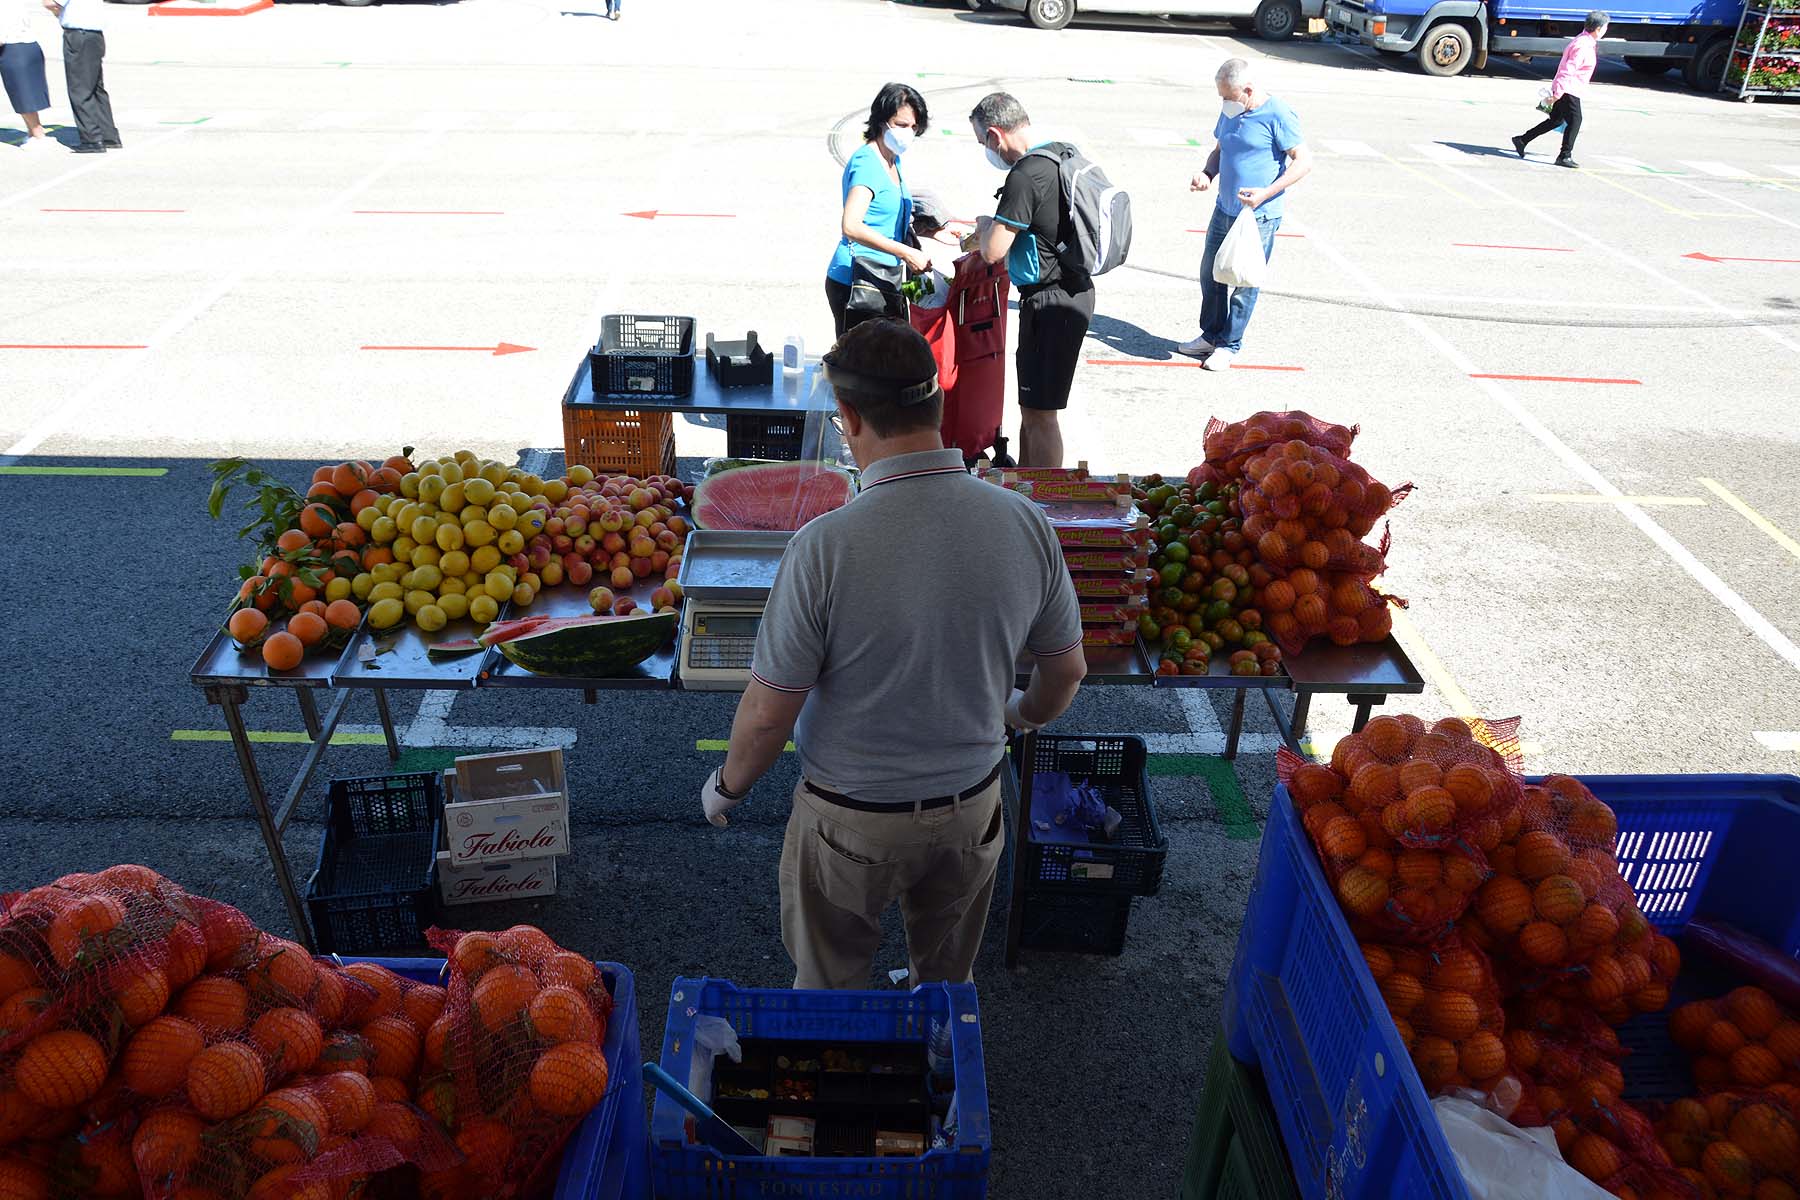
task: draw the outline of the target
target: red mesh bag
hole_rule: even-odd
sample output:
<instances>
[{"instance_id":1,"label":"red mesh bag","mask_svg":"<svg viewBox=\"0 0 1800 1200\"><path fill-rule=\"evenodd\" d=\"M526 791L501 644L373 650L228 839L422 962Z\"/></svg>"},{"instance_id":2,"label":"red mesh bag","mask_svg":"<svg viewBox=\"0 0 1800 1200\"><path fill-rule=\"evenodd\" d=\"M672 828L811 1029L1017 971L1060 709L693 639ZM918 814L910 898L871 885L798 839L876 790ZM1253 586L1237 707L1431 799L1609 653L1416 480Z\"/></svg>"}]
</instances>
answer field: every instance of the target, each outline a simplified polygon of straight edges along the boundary
<instances>
[{"instance_id":1,"label":"red mesh bag","mask_svg":"<svg viewBox=\"0 0 1800 1200\"><path fill-rule=\"evenodd\" d=\"M449 990L443 1013L427 1033L417 1098L421 1107L449 1129L467 1159L462 1166L425 1175L424 1194L444 1200L526 1196L554 1182L560 1148L585 1115L614 1087L636 1088L637 1080L609 1080L602 1045L613 1002L592 962L561 948L535 927L516 926L500 934L429 930L428 941L449 958Z\"/></svg>"},{"instance_id":2,"label":"red mesh bag","mask_svg":"<svg viewBox=\"0 0 1800 1200\"><path fill-rule=\"evenodd\" d=\"M1363 956L1429 1095L1464 1088L1492 1094L1508 1075L1501 994L1490 963L1482 952L1453 934L1424 946L1362 943Z\"/></svg>"},{"instance_id":3,"label":"red mesh bag","mask_svg":"<svg viewBox=\"0 0 1800 1200\"><path fill-rule=\"evenodd\" d=\"M1670 1014L1668 1029L1672 1042L1692 1056L1693 1078L1702 1091L1751 1088L1791 1097L1800 1112L1800 1023L1763 988L1745 986L1717 998L1686 1003Z\"/></svg>"},{"instance_id":4,"label":"red mesh bag","mask_svg":"<svg viewBox=\"0 0 1800 1200\"><path fill-rule=\"evenodd\" d=\"M1299 441L1289 441L1254 455L1245 462L1246 482L1238 497L1244 519L1244 536L1256 547L1259 559L1274 570L1290 570L1300 566L1351 571L1371 577L1381 572L1387 547L1385 537L1380 551L1359 541L1371 533L1384 515L1411 491L1411 484L1393 490L1373 479L1361 466Z\"/></svg>"},{"instance_id":5,"label":"red mesh bag","mask_svg":"<svg viewBox=\"0 0 1800 1200\"><path fill-rule=\"evenodd\" d=\"M1655 1132L1661 1147L1676 1167L1698 1173L1717 1193L1762 1196L1791 1195L1800 1184L1800 1122L1787 1096L1768 1092L1740 1091L1679 1100L1664 1106L1655 1121Z\"/></svg>"},{"instance_id":6,"label":"red mesh bag","mask_svg":"<svg viewBox=\"0 0 1800 1200\"><path fill-rule=\"evenodd\" d=\"M1329 637L1335 644L1346 645L1380 641L1390 635L1393 625L1391 607L1407 608L1407 601L1375 590L1364 576L1347 573L1322 572L1302 567L1276 577L1273 573L1255 590L1255 601L1265 629L1286 654L1298 653L1314 637Z\"/></svg>"},{"instance_id":7,"label":"red mesh bag","mask_svg":"<svg viewBox=\"0 0 1800 1200\"><path fill-rule=\"evenodd\" d=\"M1555 1125L1558 1143L1568 1164L1614 1195L1657 1200L1697 1200L1713 1192L1711 1188L1702 1189L1676 1166L1660 1141L1650 1118L1635 1106L1621 1100L1609 1106L1559 1120Z\"/></svg>"},{"instance_id":8,"label":"red mesh bag","mask_svg":"<svg viewBox=\"0 0 1800 1200\"><path fill-rule=\"evenodd\" d=\"M1189 474L1189 484L1197 484L1196 474L1209 465L1215 473L1204 477L1221 483L1242 476L1244 463L1252 456L1272 446L1294 440L1325 450L1341 458L1347 458L1359 427L1335 425L1296 410L1287 412L1264 411L1238 422L1228 424L1216 418L1210 418L1203 434L1206 463Z\"/></svg>"}]
</instances>

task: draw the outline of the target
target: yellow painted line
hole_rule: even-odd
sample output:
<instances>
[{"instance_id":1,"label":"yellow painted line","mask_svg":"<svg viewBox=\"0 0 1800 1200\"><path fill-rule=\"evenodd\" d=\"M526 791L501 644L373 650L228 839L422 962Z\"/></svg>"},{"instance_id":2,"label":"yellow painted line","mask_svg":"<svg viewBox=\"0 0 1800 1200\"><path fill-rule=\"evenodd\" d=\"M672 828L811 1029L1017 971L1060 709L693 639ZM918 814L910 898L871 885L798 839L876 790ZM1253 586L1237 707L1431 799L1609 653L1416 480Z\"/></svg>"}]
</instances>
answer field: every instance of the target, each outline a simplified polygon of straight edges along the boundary
<instances>
[{"instance_id":1,"label":"yellow painted line","mask_svg":"<svg viewBox=\"0 0 1800 1200\"><path fill-rule=\"evenodd\" d=\"M1666 203L1660 199L1599 174L1590 174L1591 178L1646 201L1672 214L1689 219L1697 219L1698 214Z\"/></svg>"},{"instance_id":2,"label":"yellow painted line","mask_svg":"<svg viewBox=\"0 0 1800 1200\"><path fill-rule=\"evenodd\" d=\"M1482 207L1481 202L1464 192L1444 183L1433 175L1384 153L1380 156L1390 163L1414 175L1453 196L1475 207Z\"/></svg>"},{"instance_id":3,"label":"yellow painted line","mask_svg":"<svg viewBox=\"0 0 1800 1200\"><path fill-rule=\"evenodd\" d=\"M1800 544L1737 496L1714 480L1702 477L1696 481L1711 491L1746 519L1796 558L1800 560Z\"/></svg>"},{"instance_id":4,"label":"yellow painted line","mask_svg":"<svg viewBox=\"0 0 1800 1200\"><path fill-rule=\"evenodd\" d=\"M1395 633L1405 642L1409 655L1427 676L1456 714L1464 717L1476 715L1475 706L1402 609L1393 608L1392 619Z\"/></svg>"},{"instance_id":5,"label":"yellow painted line","mask_svg":"<svg viewBox=\"0 0 1800 1200\"><path fill-rule=\"evenodd\" d=\"M158 468L24 466L0 466L0 475L31 476L98 477L161 477L167 475L168 469Z\"/></svg>"},{"instance_id":6,"label":"yellow painted line","mask_svg":"<svg viewBox=\"0 0 1800 1200\"><path fill-rule=\"evenodd\" d=\"M704 752L726 752L729 748L729 741L714 739L698 739L695 744L696 750ZM784 747L784 752L793 752L795 748L794 742L788 741Z\"/></svg>"},{"instance_id":7,"label":"yellow painted line","mask_svg":"<svg viewBox=\"0 0 1800 1200\"><path fill-rule=\"evenodd\" d=\"M254 743L311 744L312 738L304 732L276 732L252 731L247 734L249 740ZM231 740L230 732L222 730L179 729L172 732L171 740L179 742L226 742ZM330 745L385 745L385 737L379 733L340 733L333 733Z\"/></svg>"},{"instance_id":8,"label":"yellow painted line","mask_svg":"<svg viewBox=\"0 0 1800 1200\"><path fill-rule=\"evenodd\" d=\"M1526 498L1537 501L1578 503L1622 504L1626 503L1643 506L1705 506L1709 502L1703 497L1662 496L1622 496L1616 497L1597 494L1553 494L1531 494Z\"/></svg>"}]
</instances>

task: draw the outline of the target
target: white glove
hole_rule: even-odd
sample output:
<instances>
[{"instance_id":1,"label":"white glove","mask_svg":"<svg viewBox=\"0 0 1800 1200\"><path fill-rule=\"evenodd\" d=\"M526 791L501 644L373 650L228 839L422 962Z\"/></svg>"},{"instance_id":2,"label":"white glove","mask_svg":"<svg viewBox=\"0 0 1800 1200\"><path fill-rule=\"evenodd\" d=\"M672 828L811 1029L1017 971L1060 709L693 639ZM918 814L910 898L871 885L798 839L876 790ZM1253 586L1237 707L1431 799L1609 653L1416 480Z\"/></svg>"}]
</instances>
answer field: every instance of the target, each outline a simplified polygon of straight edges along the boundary
<instances>
[{"instance_id":1,"label":"white glove","mask_svg":"<svg viewBox=\"0 0 1800 1200\"><path fill-rule=\"evenodd\" d=\"M1034 731L1042 728L1044 723L1027 720L1022 714L1021 705L1025 697L1025 691L1014 688L1005 707L1005 722L1008 727L1021 731Z\"/></svg>"},{"instance_id":2,"label":"white glove","mask_svg":"<svg viewBox=\"0 0 1800 1200\"><path fill-rule=\"evenodd\" d=\"M717 827L723 828L729 826L725 813L742 802L748 792L731 797L724 791L721 783L722 767L712 773L703 787L701 796L704 812L709 822Z\"/></svg>"}]
</instances>

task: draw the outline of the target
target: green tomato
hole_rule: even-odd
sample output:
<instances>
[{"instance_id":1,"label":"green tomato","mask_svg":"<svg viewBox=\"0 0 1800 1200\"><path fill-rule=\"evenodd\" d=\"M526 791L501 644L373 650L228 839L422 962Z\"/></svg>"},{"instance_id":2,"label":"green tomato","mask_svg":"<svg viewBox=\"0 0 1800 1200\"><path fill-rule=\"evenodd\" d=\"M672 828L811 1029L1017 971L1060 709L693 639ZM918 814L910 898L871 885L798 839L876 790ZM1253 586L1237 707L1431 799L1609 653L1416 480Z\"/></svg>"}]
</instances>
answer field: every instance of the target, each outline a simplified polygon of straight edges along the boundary
<instances>
[{"instance_id":1,"label":"green tomato","mask_svg":"<svg viewBox=\"0 0 1800 1200\"><path fill-rule=\"evenodd\" d=\"M1177 540L1181 535L1180 529L1171 521L1164 521L1156 528L1156 539L1158 543L1165 546Z\"/></svg>"},{"instance_id":2,"label":"green tomato","mask_svg":"<svg viewBox=\"0 0 1800 1200\"><path fill-rule=\"evenodd\" d=\"M1195 492L1195 497L1203 503L1214 500L1219 494L1219 489L1217 485L1209 480L1199 485Z\"/></svg>"},{"instance_id":3,"label":"green tomato","mask_svg":"<svg viewBox=\"0 0 1800 1200\"><path fill-rule=\"evenodd\" d=\"M1165 585L1160 594L1160 598L1164 604L1171 608L1177 606L1186 595L1179 586Z\"/></svg>"},{"instance_id":4,"label":"green tomato","mask_svg":"<svg viewBox=\"0 0 1800 1200\"><path fill-rule=\"evenodd\" d=\"M1169 514L1170 518L1177 526L1185 528L1192 525L1196 516L1195 510L1191 505L1184 503L1176 506Z\"/></svg>"},{"instance_id":5,"label":"green tomato","mask_svg":"<svg viewBox=\"0 0 1800 1200\"><path fill-rule=\"evenodd\" d=\"M1153 641L1157 639L1160 633L1160 626L1154 617L1147 614L1139 617L1138 622L1138 630L1141 637L1148 641Z\"/></svg>"},{"instance_id":6,"label":"green tomato","mask_svg":"<svg viewBox=\"0 0 1800 1200\"><path fill-rule=\"evenodd\" d=\"M1178 588L1186 571L1184 564L1177 562L1169 562L1161 568L1160 573L1161 582L1166 586Z\"/></svg>"},{"instance_id":7,"label":"green tomato","mask_svg":"<svg viewBox=\"0 0 1800 1200\"><path fill-rule=\"evenodd\" d=\"M1206 608L1205 612L1209 624L1224 620L1232 616L1232 609L1229 602L1221 600L1210 603Z\"/></svg>"},{"instance_id":8,"label":"green tomato","mask_svg":"<svg viewBox=\"0 0 1800 1200\"><path fill-rule=\"evenodd\" d=\"M1213 581L1210 590L1210 594L1214 600L1228 603L1236 599L1238 592L1237 586L1228 579L1222 577Z\"/></svg>"},{"instance_id":9,"label":"green tomato","mask_svg":"<svg viewBox=\"0 0 1800 1200\"><path fill-rule=\"evenodd\" d=\"M1190 555L1189 546L1178 540L1170 543L1165 549L1164 553L1168 562L1173 563L1185 564L1188 560Z\"/></svg>"},{"instance_id":10,"label":"green tomato","mask_svg":"<svg viewBox=\"0 0 1800 1200\"><path fill-rule=\"evenodd\" d=\"M1211 500L1204 505L1204 510L1208 513L1222 518L1228 516L1230 509L1228 502L1221 500Z\"/></svg>"}]
</instances>

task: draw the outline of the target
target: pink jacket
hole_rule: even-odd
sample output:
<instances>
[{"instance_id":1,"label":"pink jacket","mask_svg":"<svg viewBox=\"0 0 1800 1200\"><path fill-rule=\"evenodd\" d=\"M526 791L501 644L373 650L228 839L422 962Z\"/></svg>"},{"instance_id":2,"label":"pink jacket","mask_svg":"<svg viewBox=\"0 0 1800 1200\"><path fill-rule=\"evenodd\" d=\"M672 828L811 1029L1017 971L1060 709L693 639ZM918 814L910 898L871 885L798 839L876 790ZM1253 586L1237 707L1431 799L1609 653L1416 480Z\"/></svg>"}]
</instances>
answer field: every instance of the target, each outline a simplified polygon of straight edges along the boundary
<instances>
[{"instance_id":1,"label":"pink jacket","mask_svg":"<svg viewBox=\"0 0 1800 1200\"><path fill-rule=\"evenodd\" d=\"M1597 64L1597 38L1591 33L1585 31L1573 38L1563 52L1551 86L1551 96L1553 100L1561 98L1565 93L1581 98Z\"/></svg>"}]
</instances>

